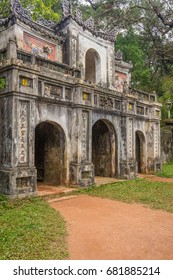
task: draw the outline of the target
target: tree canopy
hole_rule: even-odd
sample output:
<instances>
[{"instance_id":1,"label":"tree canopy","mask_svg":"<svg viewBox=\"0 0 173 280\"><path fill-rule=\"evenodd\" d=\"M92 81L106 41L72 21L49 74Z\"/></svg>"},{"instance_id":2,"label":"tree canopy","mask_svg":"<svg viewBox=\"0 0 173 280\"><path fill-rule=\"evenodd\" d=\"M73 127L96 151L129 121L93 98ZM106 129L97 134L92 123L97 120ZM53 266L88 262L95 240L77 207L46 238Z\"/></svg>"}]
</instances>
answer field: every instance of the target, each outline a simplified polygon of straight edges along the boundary
<instances>
[{"instance_id":1,"label":"tree canopy","mask_svg":"<svg viewBox=\"0 0 173 280\"><path fill-rule=\"evenodd\" d=\"M59 20L61 16L60 5L60 0L20 0L20 2L22 5L22 7L27 8L27 9L30 13L33 19L36 20L41 16L46 19L48 19L55 20L55 21ZM10 9L10 0L0 0L0 14L1 18L2 16L4 17L8 16Z\"/></svg>"}]
</instances>

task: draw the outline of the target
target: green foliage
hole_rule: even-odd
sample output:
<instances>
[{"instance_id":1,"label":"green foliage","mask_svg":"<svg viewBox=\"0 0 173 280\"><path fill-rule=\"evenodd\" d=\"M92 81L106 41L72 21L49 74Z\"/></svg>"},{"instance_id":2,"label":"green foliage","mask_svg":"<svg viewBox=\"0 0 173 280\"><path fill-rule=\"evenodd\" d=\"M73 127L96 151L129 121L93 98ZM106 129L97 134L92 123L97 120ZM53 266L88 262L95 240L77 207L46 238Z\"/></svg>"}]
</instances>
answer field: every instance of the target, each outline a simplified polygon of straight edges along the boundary
<instances>
[{"instance_id":1,"label":"green foliage","mask_svg":"<svg viewBox=\"0 0 173 280\"><path fill-rule=\"evenodd\" d=\"M3 17L7 17L9 15L10 11L10 0L0 0L0 18Z\"/></svg>"},{"instance_id":2,"label":"green foliage","mask_svg":"<svg viewBox=\"0 0 173 280\"><path fill-rule=\"evenodd\" d=\"M172 75L166 75L160 78L160 93L159 102L161 102L163 106L162 107L162 118L163 120L167 118L168 118L168 112L166 104L167 100L171 100L171 101L173 105L173 82ZM173 107L172 105L171 112L171 116L173 119Z\"/></svg>"},{"instance_id":3,"label":"green foliage","mask_svg":"<svg viewBox=\"0 0 173 280\"><path fill-rule=\"evenodd\" d=\"M2 77L0 77L0 90L4 89L6 86L6 78Z\"/></svg>"},{"instance_id":4,"label":"green foliage","mask_svg":"<svg viewBox=\"0 0 173 280\"><path fill-rule=\"evenodd\" d=\"M148 47L141 36L137 34L135 34L133 30L129 30L126 34L121 34L117 37L116 46L115 45L116 50L120 49L123 53L124 57L124 60L128 62L131 61L133 65L132 78L132 85L133 87L145 90L151 90L151 82L152 72L147 60L147 51Z\"/></svg>"},{"instance_id":5,"label":"green foliage","mask_svg":"<svg viewBox=\"0 0 173 280\"><path fill-rule=\"evenodd\" d=\"M56 21L60 20L60 15L58 11L57 10L55 11L54 7L58 4L56 3L61 1L53 0L21 0L22 6L25 8L29 9L31 13L33 19L36 20L41 16L46 19Z\"/></svg>"},{"instance_id":6,"label":"green foliage","mask_svg":"<svg viewBox=\"0 0 173 280\"><path fill-rule=\"evenodd\" d=\"M117 182L109 185L95 186L91 188L81 190L79 193L83 193L89 195L101 197L110 199L123 201L129 203L141 203L153 208L157 209L161 209L169 212L173 212L173 183L153 182L143 179L137 179L128 181L121 182Z\"/></svg>"},{"instance_id":7,"label":"green foliage","mask_svg":"<svg viewBox=\"0 0 173 280\"><path fill-rule=\"evenodd\" d=\"M9 259L13 260L20 259L27 260L36 259L67 259L66 234L65 224L59 213L53 209L43 200L39 198L32 198L9 200L0 195L0 259L5 260Z\"/></svg>"},{"instance_id":8,"label":"green foliage","mask_svg":"<svg viewBox=\"0 0 173 280\"><path fill-rule=\"evenodd\" d=\"M173 178L173 162L168 162L170 163L163 164L162 168L162 172L157 173L157 176L169 178Z\"/></svg>"},{"instance_id":9,"label":"green foliage","mask_svg":"<svg viewBox=\"0 0 173 280\"><path fill-rule=\"evenodd\" d=\"M55 21L59 21L61 16L59 8L60 8L60 0L20 0L21 3L23 8L26 8L30 13L34 21L35 20L36 20L41 16L46 19ZM10 9L10 1L8 0L0 0L0 16L5 17L6 17L9 15Z\"/></svg>"}]
</instances>

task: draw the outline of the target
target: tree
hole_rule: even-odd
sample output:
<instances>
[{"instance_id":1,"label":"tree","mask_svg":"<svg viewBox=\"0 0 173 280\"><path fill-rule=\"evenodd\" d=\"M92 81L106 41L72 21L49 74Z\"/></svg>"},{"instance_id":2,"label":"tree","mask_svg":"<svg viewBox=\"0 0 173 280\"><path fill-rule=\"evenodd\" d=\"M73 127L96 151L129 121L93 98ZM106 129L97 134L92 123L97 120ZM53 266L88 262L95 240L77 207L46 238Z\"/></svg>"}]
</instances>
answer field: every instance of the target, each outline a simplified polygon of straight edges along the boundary
<instances>
[{"instance_id":1,"label":"tree","mask_svg":"<svg viewBox=\"0 0 173 280\"><path fill-rule=\"evenodd\" d=\"M60 20L61 15L59 12L60 0L20 0L21 3L23 8L27 8L27 9L30 13L34 21L35 20L36 20L41 16L46 19L50 19L54 21L56 21ZM2 17L6 17L9 15L10 9L10 0L0 0L0 16Z\"/></svg>"},{"instance_id":2,"label":"tree","mask_svg":"<svg viewBox=\"0 0 173 280\"><path fill-rule=\"evenodd\" d=\"M131 61L133 65L132 78L132 85L133 87L145 90L153 90L151 82L152 76L152 70L149 63L147 55L148 51L148 46L143 39L143 37L138 34L135 33L133 29L131 29L125 34L119 34L117 38L116 45L116 50L120 49L123 53L125 62L126 61Z\"/></svg>"}]
</instances>

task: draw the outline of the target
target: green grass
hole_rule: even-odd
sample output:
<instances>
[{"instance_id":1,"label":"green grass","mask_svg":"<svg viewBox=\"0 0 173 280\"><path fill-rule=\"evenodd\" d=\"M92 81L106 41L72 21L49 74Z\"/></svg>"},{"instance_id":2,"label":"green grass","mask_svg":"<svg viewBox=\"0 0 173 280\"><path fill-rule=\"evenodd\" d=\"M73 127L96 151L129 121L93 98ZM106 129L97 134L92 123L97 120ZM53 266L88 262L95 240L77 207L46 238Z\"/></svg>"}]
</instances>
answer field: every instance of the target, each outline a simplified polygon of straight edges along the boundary
<instances>
[{"instance_id":1,"label":"green grass","mask_svg":"<svg viewBox=\"0 0 173 280\"><path fill-rule=\"evenodd\" d=\"M67 233L66 232L66 227L64 221L58 212L53 209L41 198L30 198L10 200L0 195L0 260L12 260L21 259L25 260L38 259L66 259L68 255L67 251L66 240Z\"/></svg>"},{"instance_id":2,"label":"green grass","mask_svg":"<svg viewBox=\"0 0 173 280\"><path fill-rule=\"evenodd\" d=\"M173 162L168 162L170 163L163 164L162 168L162 172L157 173L157 176L161 177L172 178L173 178Z\"/></svg>"},{"instance_id":3,"label":"green grass","mask_svg":"<svg viewBox=\"0 0 173 280\"><path fill-rule=\"evenodd\" d=\"M78 191L79 194L86 194L94 196L116 200L118 200L129 203L140 203L156 209L161 209L169 212L173 212L173 183L154 182L148 181L145 179L136 179L129 181L117 182L109 185L95 186L91 188L83 189Z\"/></svg>"}]
</instances>

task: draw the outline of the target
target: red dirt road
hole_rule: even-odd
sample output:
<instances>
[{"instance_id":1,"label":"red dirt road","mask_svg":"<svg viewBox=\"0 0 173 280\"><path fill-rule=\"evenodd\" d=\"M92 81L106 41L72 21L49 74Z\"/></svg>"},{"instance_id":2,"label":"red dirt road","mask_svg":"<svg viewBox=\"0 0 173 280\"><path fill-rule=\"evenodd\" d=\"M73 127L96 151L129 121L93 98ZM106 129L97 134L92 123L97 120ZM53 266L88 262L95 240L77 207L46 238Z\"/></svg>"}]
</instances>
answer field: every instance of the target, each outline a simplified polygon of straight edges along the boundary
<instances>
[{"instance_id":1,"label":"red dirt road","mask_svg":"<svg viewBox=\"0 0 173 280\"><path fill-rule=\"evenodd\" d=\"M68 236L68 242L70 259L75 260L85 260L83 259L96 260L120 259L124 260L128 259L132 260L136 259L173 260L173 214L158 210L153 210L137 204L129 204L95 197L83 196L78 197L51 203L51 206L60 212L67 222Z\"/></svg>"}]
</instances>

